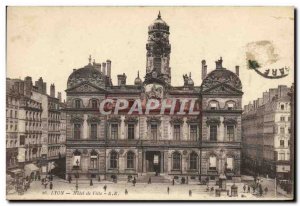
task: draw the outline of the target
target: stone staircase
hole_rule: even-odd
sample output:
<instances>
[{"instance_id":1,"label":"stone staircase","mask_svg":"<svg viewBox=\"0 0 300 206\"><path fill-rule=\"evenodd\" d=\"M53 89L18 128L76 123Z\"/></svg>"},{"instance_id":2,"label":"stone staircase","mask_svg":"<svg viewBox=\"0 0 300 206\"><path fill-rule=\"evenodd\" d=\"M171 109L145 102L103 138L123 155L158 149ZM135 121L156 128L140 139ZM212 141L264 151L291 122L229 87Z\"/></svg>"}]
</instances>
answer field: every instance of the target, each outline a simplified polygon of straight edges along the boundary
<instances>
[{"instance_id":1,"label":"stone staircase","mask_svg":"<svg viewBox=\"0 0 300 206\"><path fill-rule=\"evenodd\" d=\"M138 177L137 182L140 183L148 183L149 178L151 177L151 183L171 183L170 179L166 178L165 176L161 175L156 176L155 174L145 174L147 175L140 176Z\"/></svg>"}]
</instances>

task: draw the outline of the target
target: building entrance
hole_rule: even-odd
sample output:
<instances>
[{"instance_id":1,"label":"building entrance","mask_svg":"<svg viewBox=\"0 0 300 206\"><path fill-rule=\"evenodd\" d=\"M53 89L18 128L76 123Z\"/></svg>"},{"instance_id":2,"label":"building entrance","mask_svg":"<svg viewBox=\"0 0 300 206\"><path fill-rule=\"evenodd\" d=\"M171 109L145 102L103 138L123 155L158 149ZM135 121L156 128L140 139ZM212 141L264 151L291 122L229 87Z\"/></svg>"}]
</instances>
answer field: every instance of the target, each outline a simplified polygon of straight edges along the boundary
<instances>
[{"instance_id":1,"label":"building entrance","mask_svg":"<svg viewBox=\"0 0 300 206\"><path fill-rule=\"evenodd\" d=\"M147 151L146 154L146 171L149 172L156 172L154 173L159 174L161 171L161 153L158 151Z\"/></svg>"}]
</instances>

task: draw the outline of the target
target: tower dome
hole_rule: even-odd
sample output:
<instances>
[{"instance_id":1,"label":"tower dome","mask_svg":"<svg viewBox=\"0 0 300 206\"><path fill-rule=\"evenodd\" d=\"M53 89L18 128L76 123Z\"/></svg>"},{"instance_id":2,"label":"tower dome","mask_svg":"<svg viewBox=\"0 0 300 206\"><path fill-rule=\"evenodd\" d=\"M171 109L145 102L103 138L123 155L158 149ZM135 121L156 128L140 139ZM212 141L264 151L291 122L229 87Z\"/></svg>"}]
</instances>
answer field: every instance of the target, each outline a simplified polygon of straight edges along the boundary
<instances>
[{"instance_id":1,"label":"tower dome","mask_svg":"<svg viewBox=\"0 0 300 206\"><path fill-rule=\"evenodd\" d=\"M152 24L150 24L148 28L150 34L151 33L157 31L164 31L168 33L169 33L169 27L167 23L161 18L161 15L160 10L157 18L156 18Z\"/></svg>"}]
</instances>

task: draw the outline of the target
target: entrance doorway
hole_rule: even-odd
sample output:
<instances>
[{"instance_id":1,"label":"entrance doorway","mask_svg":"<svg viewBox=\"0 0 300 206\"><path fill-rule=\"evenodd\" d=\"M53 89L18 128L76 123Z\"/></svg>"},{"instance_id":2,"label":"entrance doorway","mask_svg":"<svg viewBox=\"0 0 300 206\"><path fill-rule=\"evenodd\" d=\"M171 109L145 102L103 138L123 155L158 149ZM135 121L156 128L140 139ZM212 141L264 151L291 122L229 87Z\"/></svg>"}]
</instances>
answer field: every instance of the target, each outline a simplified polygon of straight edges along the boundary
<instances>
[{"instance_id":1,"label":"entrance doorway","mask_svg":"<svg viewBox=\"0 0 300 206\"><path fill-rule=\"evenodd\" d=\"M156 172L154 173L159 174L161 171L161 153L158 151L147 151L146 154L146 171L149 172Z\"/></svg>"}]
</instances>

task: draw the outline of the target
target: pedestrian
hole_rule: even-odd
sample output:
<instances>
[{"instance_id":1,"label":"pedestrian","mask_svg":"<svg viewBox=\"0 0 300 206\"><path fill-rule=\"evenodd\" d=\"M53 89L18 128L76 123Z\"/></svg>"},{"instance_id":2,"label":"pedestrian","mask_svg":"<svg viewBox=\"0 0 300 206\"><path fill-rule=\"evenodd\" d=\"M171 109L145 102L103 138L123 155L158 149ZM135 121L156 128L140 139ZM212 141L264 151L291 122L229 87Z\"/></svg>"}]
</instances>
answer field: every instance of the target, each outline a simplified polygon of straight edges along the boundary
<instances>
[{"instance_id":1,"label":"pedestrian","mask_svg":"<svg viewBox=\"0 0 300 206\"><path fill-rule=\"evenodd\" d=\"M131 182L133 182L133 186L135 186L136 182L136 178L134 177L133 181Z\"/></svg>"},{"instance_id":2,"label":"pedestrian","mask_svg":"<svg viewBox=\"0 0 300 206\"><path fill-rule=\"evenodd\" d=\"M265 194L267 194L268 190L268 187L265 187L264 192L265 190Z\"/></svg>"},{"instance_id":3,"label":"pedestrian","mask_svg":"<svg viewBox=\"0 0 300 206\"><path fill-rule=\"evenodd\" d=\"M44 183L45 190L47 187L48 182L46 180Z\"/></svg>"},{"instance_id":4,"label":"pedestrian","mask_svg":"<svg viewBox=\"0 0 300 206\"><path fill-rule=\"evenodd\" d=\"M167 192L169 196L170 189L171 188L167 187Z\"/></svg>"},{"instance_id":5,"label":"pedestrian","mask_svg":"<svg viewBox=\"0 0 300 206\"><path fill-rule=\"evenodd\" d=\"M213 188L212 186L210 191L213 192L214 190L214 186Z\"/></svg>"},{"instance_id":6,"label":"pedestrian","mask_svg":"<svg viewBox=\"0 0 300 206\"><path fill-rule=\"evenodd\" d=\"M246 189L246 185L244 184L243 189L245 194Z\"/></svg>"},{"instance_id":7,"label":"pedestrian","mask_svg":"<svg viewBox=\"0 0 300 206\"><path fill-rule=\"evenodd\" d=\"M259 186L258 191L260 196L264 195L263 194L263 191L262 186L260 183Z\"/></svg>"},{"instance_id":8,"label":"pedestrian","mask_svg":"<svg viewBox=\"0 0 300 206\"><path fill-rule=\"evenodd\" d=\"M189 190L189 196L192 196L192 192L193 191Z\"/></svg>"},{"instance_id":9,"label":"pedestrian","mask_svg":"<svg viewBox=\"0 0 300 206\"><path fill-rule=\"evenodd\" d=\"M250 186L248 184L248 189L247 193L250 193Z\"/></svg>"},{"instance_id":10,"label":"pedestrian","mask_svg":"<svg viewBox=\"0 0 300 206\"><path fill-rule=\"evenodd\" d=\"M175 183L175 179L173 178L172 183L173 187Z\"/></svg>"},{"instance_id":11,"label":"pedestrian","mask_svg":"<svg viewBox=\"0 0 300 206\"><path fill-rule=\"evenodd\" d=\"M69 175L68 178L69 183L71 183L72 179L71 175Z\"/></svg>"},{"instance_id":12,"label":"pedestrian","mask_svg":"<svg viewBox=\"0 0 300 206\"><path fill-rule=\"evenodd\" d=\"M125 189L125 195L128 195L128 191L129 190Z\"/></svg>"},{"instance_id":13,"label":"pedestrian","mask_svg":"<svg viewBox=\"0 0 300 206\"><path fill-rule=\"evenodd\" d=\"M93 186L93 182L91 178L90 182L90 186Z\"/></svg>"},{"instance_id":14,"label":"pedestrian","mask_svg":"<svg viewBox=\"0 0 300 206\"><path fill-rule=\"evenodd\" d=\"M188 184L189 177L187 176L186 180L186 184Z\"/></svg>"},{"instance_id":15,"label":"pedestrian","mask_svg":"<svg viewBox=\"0 0 300 206\"><path fill-rule=\"evenodd\" d=\"M34 179L36 182L37 178L37 174L35 174Z\"/></svg>"},{"instance_id":16,"label":"pedestrian","mask_svg":"<svg viewBox=\"0 0 300 206\"><path fill-rule=\"evenodd\" d=\"M106 191L107 187L106 184L105 184L103 188L106 193Z\"/></svg>"},{"instance_id":17,"label":"pedestrian","mask_svg":"<svg viewBox=\"0 0 300 206\"><path fill-rule=\"evenodd\" d=\"M98 181L99 183L101 180L100 176L99 174Z\"/></svg>"},{"instance_id":18,"label":"pedestrian","mask_svg":"<svg viewBox=\"0 0 300 206\"><path fill-rule=\"evenodd\" d=\"M50 189L51 191L53 187L53 183L51 181L49 186L50 188Z\"/></svg>"},{"instance_id":19,"label":"pedestrian","mask_svg":"<svg viewBox=\"0 0 300 206\"><path fill-rule=\"evenodd\" d=\"M209 185L207 183L206 192L209 192Z\"/></svg>"},{"instance_id":20,"label":"pedestrian","mask_svg":"<svg viewBox=\"0 0 300 206\"><path fill-rule=\"evenodd\" d=\"M38 179L40 182L41 177L42 176L38 175Z\"/></svg>"},{"instance_id":21,"label":"pedestrian","mask_svg":"<svg viewBox=\"0 0 300 206\"><path fill-rule=\"evenodd\" d=\"M149 177L148 184L151 184L151 177Z\"/></svg>"}]
</instances>

